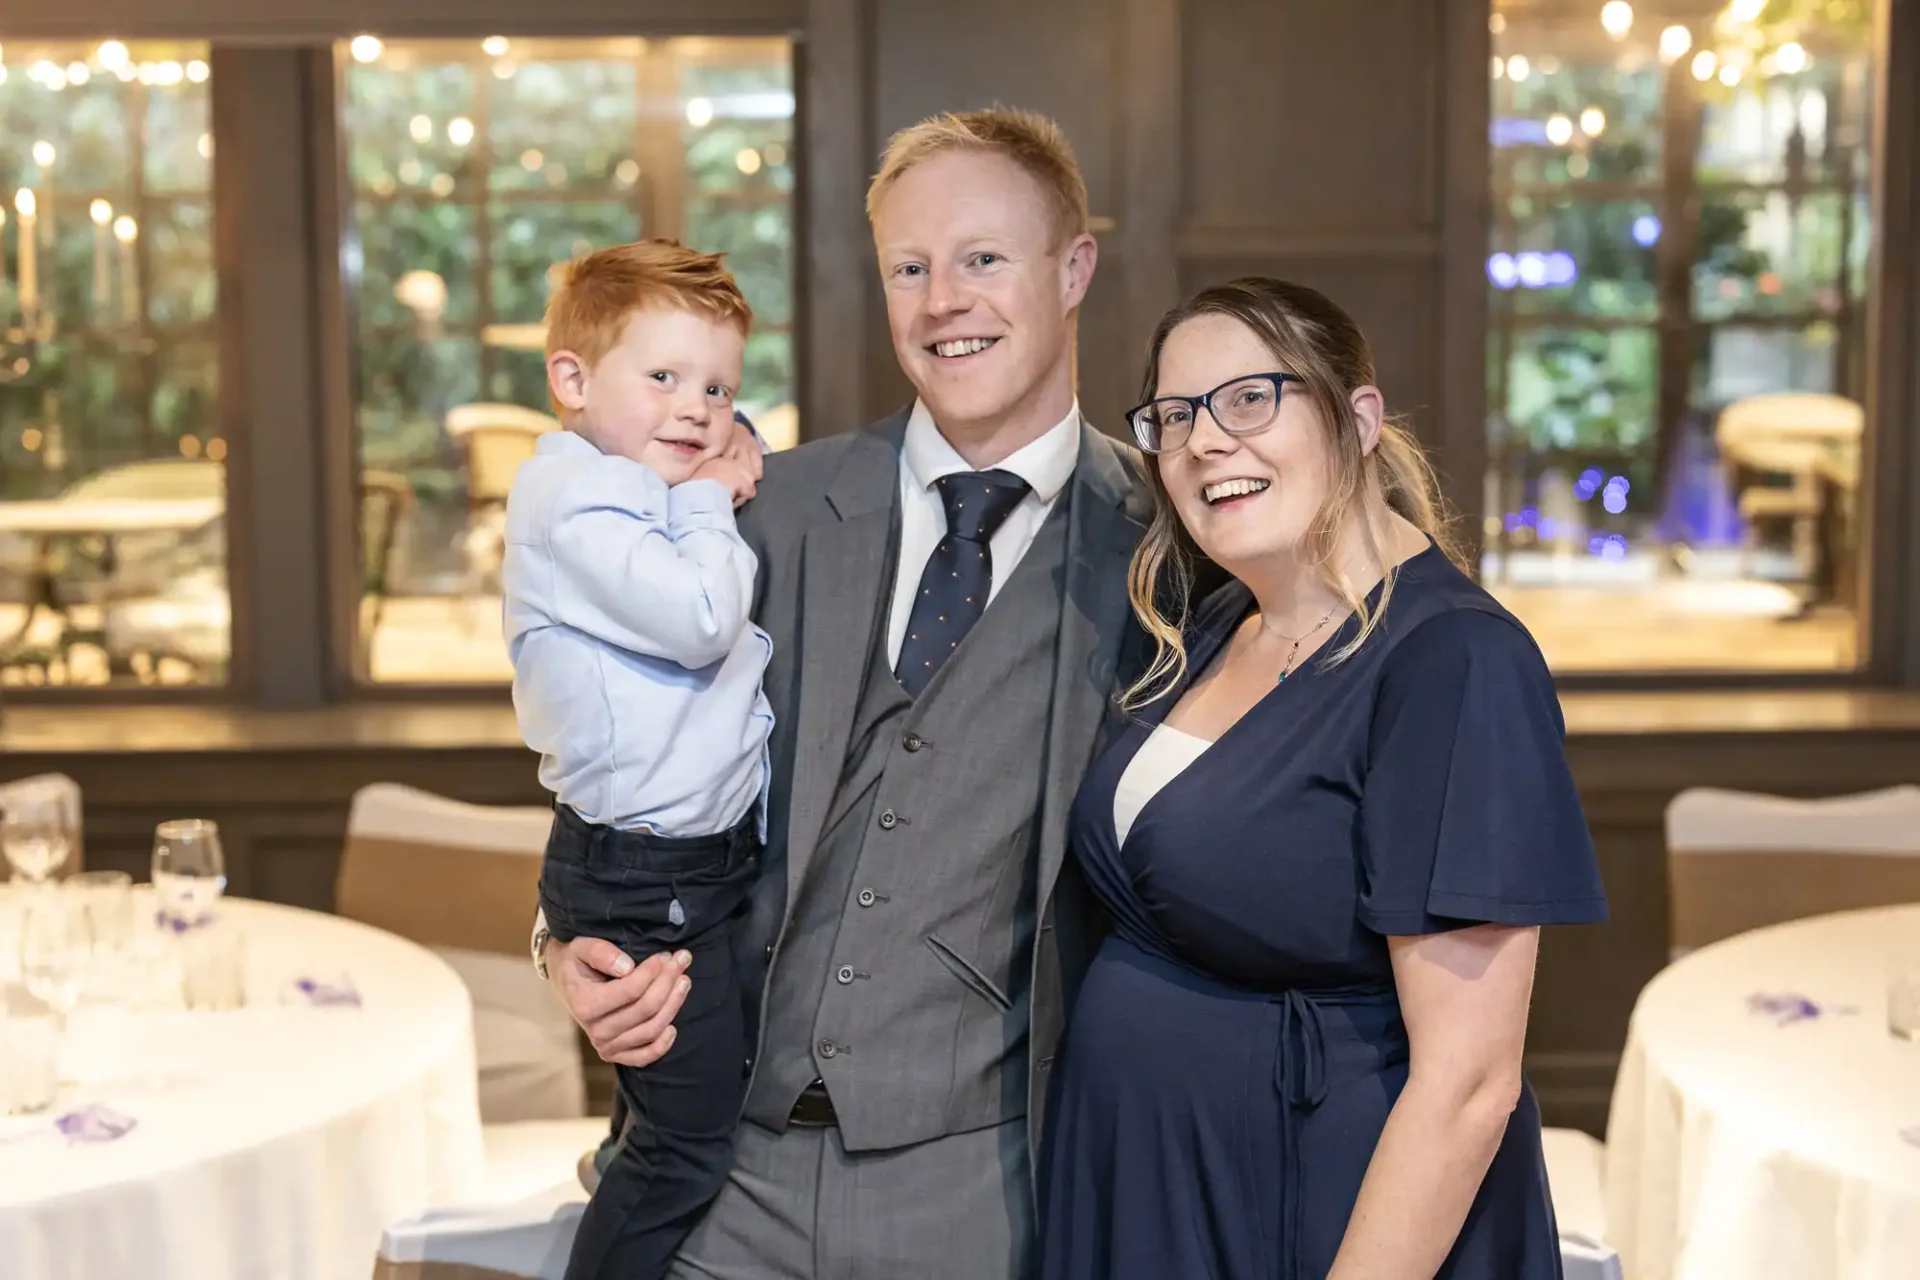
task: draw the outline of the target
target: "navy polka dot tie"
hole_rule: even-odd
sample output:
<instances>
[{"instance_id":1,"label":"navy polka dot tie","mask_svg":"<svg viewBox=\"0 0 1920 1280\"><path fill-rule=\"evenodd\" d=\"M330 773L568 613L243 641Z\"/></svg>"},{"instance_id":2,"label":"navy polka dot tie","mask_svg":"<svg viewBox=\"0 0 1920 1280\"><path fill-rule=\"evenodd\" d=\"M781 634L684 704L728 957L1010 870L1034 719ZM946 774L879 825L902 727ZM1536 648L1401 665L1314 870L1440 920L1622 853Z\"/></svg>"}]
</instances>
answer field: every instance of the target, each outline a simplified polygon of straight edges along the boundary
<instances>
[{"instance_id":1,"label":"navy polka dot tie","mask_svg":"<svg viewBox=\"0 0 1920 1280\"><path fill-rule=\"evenodd\" d=\"M917 698L985 610L993 579L990 539L1028 492L1028 483L1008 471L950 473L936 481L947 516L948 530L929 558L916 594L896 667L896 676L909 694Z\"/></svg>"}]
</instances>

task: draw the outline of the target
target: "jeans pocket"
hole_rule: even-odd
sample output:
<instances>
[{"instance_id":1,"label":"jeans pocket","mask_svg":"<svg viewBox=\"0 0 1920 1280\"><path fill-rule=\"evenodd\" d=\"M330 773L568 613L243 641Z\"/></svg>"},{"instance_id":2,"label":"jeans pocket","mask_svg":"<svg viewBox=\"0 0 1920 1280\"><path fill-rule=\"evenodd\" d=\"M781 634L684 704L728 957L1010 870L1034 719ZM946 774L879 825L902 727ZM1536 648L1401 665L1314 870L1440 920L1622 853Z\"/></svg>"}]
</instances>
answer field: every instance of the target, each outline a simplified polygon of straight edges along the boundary
<instances>
[{"instance_id":1,"label":"jeans pocket","mask_svg":"<svg viewBox=\"0 0 1920 1280\"><path fill-rule=\"evenodd\" d=\"M1012 1010L1012 1000L976 966L962 956L937 935L929 934L924 941L939 961L961 982L1004 1013Z\"/></svg>"}]
</instances>

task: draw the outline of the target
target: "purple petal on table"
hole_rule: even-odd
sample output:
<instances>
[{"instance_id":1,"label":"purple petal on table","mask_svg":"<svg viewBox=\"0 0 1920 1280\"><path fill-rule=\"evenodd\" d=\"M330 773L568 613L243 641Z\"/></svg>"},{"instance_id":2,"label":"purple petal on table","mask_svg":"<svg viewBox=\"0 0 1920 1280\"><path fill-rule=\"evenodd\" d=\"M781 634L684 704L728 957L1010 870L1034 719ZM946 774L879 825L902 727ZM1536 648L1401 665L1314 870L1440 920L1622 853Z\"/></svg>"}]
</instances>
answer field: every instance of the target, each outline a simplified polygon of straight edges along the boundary
<instances>
[{"instance_id":1,"label":"purple petal on table","mask_svg":"<svg viewBox=\"0 0 1920 1280\"><path fill-rule=\"evenodd\" d=\"M55 1127L73 1143L89 1142L96 1143L118 1140L135 1127L138 1122L133 1118L98 1104L93 1104L59 1116L55 1121Z\"/></svg>"},{"instance_id":2,"label":"purple petal on table","mask_svg":"<svg viewBox=\"0 0 1920 1280\"><path fill-rule=\"evenodd\" d=\"M209 924L213 919L209 912L191 918L163 909L156 910L155 923L160 929L178 934Z\"/></svg>"},{"instance_id":3,"label":"purple petal on table","mask_svg":"<svg viewBox=\"0 0 1920 1280\"><path fill-rule=\"evenodd\" d=\"M1779 1025L1784 1026L1800 1021L1817 1019L1823 1015L1845 1011L1832 1009L1825 1009L1803 995L1787 993L1756 993L1748 997L1748 1007L1752 1015L1770 1017Z\"/></svg>"},{"instance_id":4,"label":"purple petal on table","mask_svg":"<svg viewBox=\"0 0 1920 1280\"><path fill-rule=\"evenodd\" d=\"M350 979L344 976L336 982L329 982L307 977L300 978L292 985L308 1003L318 1006L359 1007L362 1003L360 995Z\"/></svg>"}]
</instances>

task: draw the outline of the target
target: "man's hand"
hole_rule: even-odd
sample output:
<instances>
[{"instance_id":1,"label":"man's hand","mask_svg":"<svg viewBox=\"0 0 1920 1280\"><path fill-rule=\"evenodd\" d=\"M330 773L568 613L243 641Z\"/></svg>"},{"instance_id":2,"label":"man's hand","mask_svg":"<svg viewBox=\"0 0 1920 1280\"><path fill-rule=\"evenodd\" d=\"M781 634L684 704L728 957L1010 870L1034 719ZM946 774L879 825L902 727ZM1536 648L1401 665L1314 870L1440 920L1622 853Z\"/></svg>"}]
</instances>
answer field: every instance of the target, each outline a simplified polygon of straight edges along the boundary
<instances>
[{"instance_id":1,"label":"man's hand","mask_svg":"<svg viewBox=\"0 0 1920 1280\"><path fill-rule=\"evenodd\" d=\"M645 1067L659 1060L673 1045L677 1031L672 1025L692 984L684 972L692 957L685 951L655 954L637 965L609 940L581 937L565 943L550 938L545 952L549 977L571 1016L584 1030L597 1053L604 1061L631 1067Z\"/></svg>"},{"instance_id":2,"label":"man's hand","mask_svg":"<svg viewBox=\"0 0 1920 1280\"><path fill-rule=\"evenodd\" d=\"M758 468L751 469L726 452L702 462L689 479L709 479L718 481L727 487L733 495L735 508L751 499L755 495Z\"/></svg>"}]
</instances>

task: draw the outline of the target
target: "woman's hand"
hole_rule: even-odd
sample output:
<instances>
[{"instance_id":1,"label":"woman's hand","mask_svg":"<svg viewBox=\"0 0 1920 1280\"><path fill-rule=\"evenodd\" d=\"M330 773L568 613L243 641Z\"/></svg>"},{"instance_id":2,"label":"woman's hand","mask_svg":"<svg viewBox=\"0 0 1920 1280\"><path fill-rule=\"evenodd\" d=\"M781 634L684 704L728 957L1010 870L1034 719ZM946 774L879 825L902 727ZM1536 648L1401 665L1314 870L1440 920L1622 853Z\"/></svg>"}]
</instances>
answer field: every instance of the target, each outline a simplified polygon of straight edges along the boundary
<instances>
[{"instance_id":1,"label":"woman's hand","mask_svg":"<svg viewBox=\"0 0 1920 1280\"><path fill-rule=\"evenodd\" d=\"M691 958L689 952L657 953L636 966L616 945L603 939L580 937L564 943L552 938L547 944L546 960L549 977L570 1015L579 1024L603 1061L640 1068L658 1061L672 1047L677 1033L672 1025L692 984L684 972Z\"/></svg>"},{"instance_id":2,"label":"woman's hand","mask_svg":"<svg viewBox=\"0 0 1920 1280\"><path fill-rule=\"evenodd\" d=\"M1482 925L1447 933L1388 939L1394 978L1410 1042L1409 1077L1376 1146L1329 1280L1391 1280L1435 1274L1450 1252L1502 1139L1522 1087L1522 1056L1538 943L1538 929Z\"/></svg>"}]
</instances>

